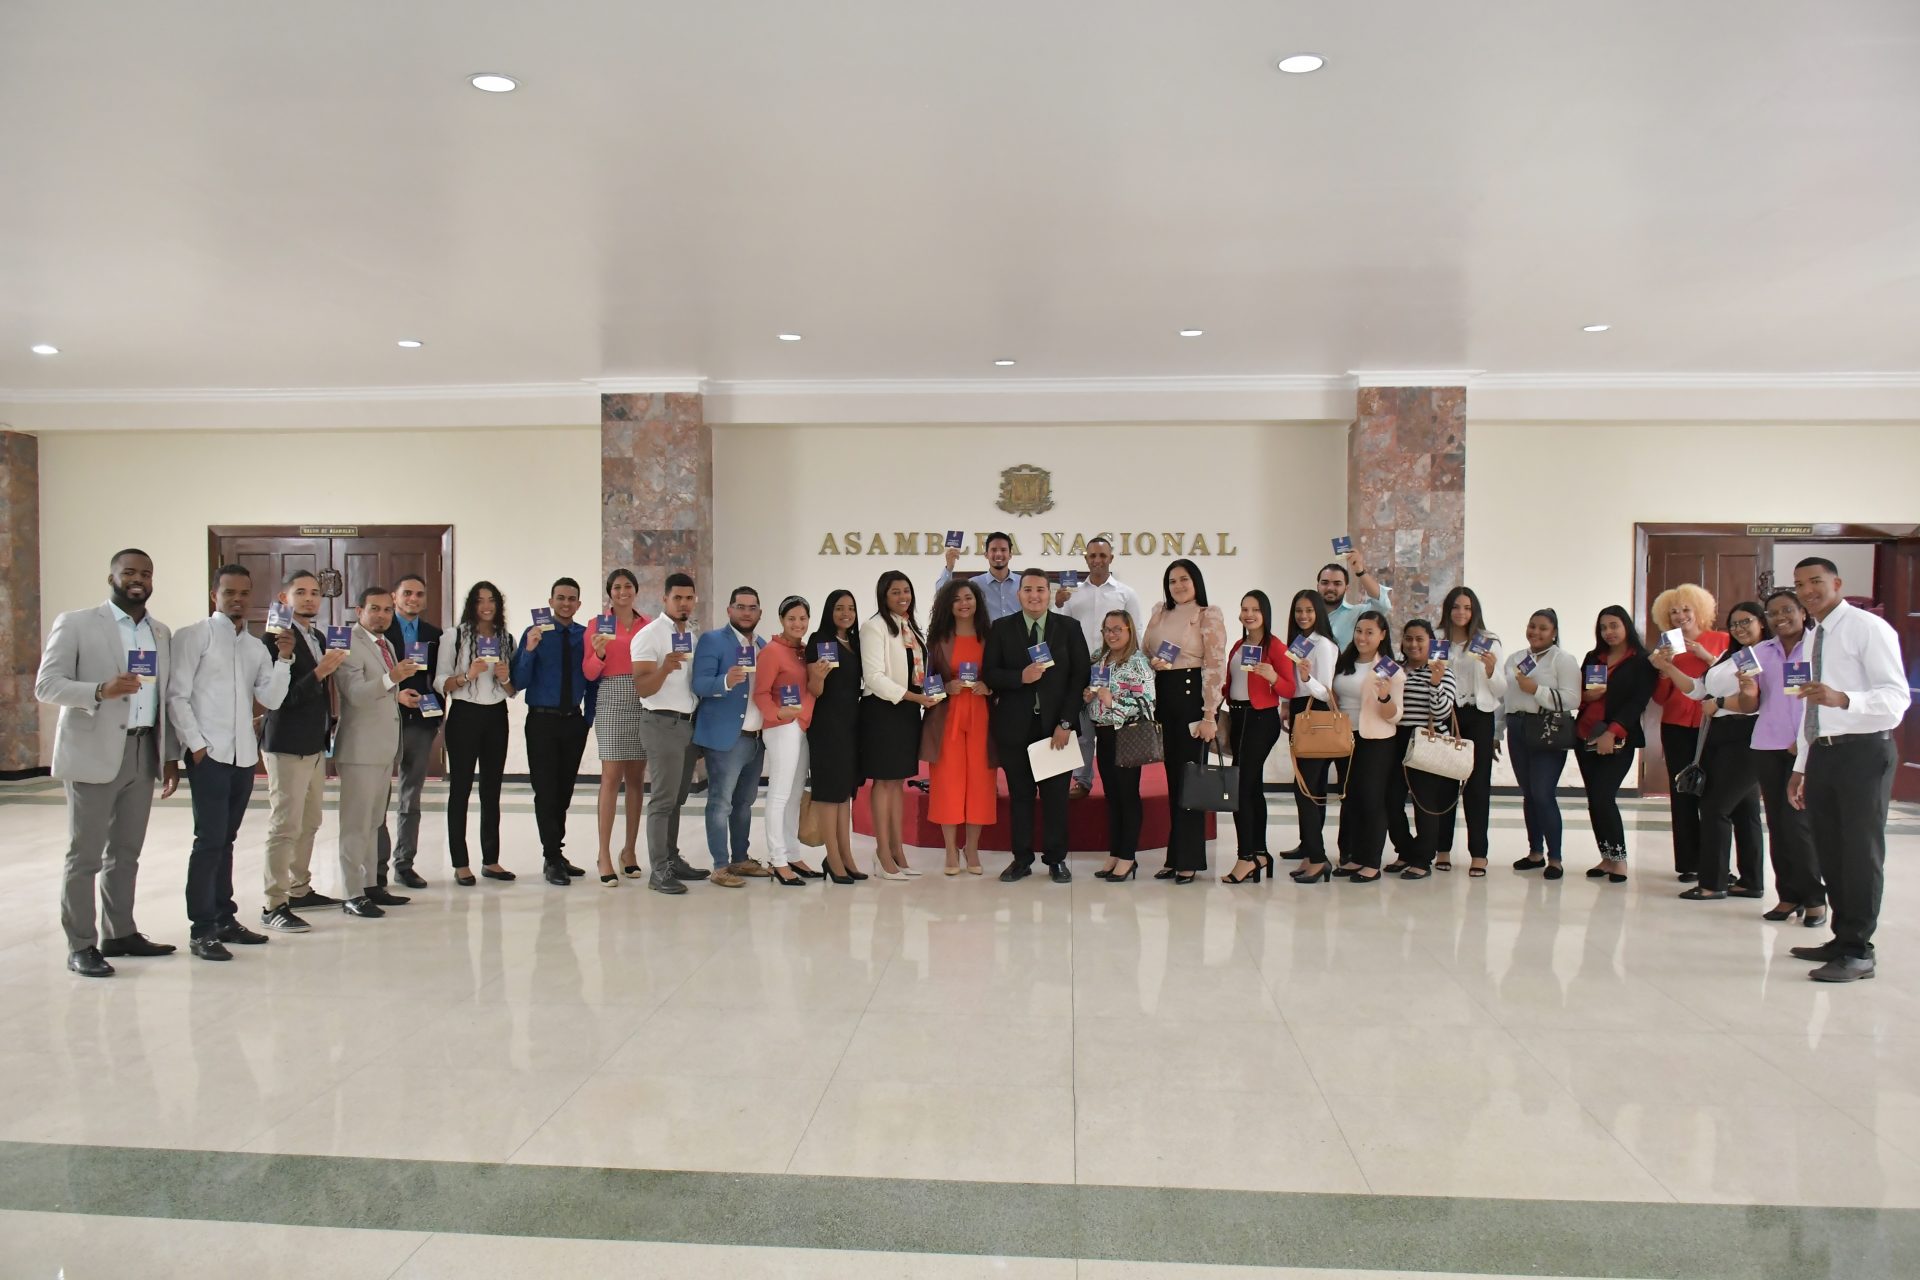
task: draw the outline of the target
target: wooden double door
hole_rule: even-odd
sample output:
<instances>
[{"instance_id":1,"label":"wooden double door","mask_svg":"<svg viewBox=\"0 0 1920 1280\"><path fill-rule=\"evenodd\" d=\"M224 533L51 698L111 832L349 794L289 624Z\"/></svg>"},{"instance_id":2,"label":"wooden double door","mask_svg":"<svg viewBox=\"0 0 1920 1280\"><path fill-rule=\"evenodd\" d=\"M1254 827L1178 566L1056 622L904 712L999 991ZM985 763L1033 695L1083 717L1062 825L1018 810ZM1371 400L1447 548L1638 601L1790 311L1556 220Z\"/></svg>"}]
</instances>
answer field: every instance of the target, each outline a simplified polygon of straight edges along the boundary
<instances>
[{"instance_id":1,"label":"wooden double door","mask_svg":"<svg viewBox=\"0 0 1920 1280\"><path fill-rule=\"evenodd\" d=\"M452 529L448 526L209 526L209 573L222 564L235 563L249 568L255 585L249 624L256 634L263 629L268 608L289 573L310 571L321 579L323 596L319 625L340 625L353 621L358 593L369 584L390 587L403 575L419 575L427 584L427 602L422 616L443 629L452 613L450 570Z\"/></svg>"}]
</instances>

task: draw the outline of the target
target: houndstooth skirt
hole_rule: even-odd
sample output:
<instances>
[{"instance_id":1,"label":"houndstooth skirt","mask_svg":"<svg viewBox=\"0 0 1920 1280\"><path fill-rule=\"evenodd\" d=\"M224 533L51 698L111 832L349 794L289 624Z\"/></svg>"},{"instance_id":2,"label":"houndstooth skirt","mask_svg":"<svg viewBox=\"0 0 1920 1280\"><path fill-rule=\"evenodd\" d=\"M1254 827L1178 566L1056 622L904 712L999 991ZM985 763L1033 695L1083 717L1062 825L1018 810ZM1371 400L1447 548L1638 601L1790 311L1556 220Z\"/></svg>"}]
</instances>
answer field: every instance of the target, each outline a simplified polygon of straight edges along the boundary
<instances>
[{"instance_id":1,"label":"houndstooth skirt","mask_svg":"<svg viewBox=\"0 0 1920 1280\"><path fill-rule=\"evenodd\" d=\"M646 758L640 730L641 709L630 674L603 677L599 684L595 716L595 727L598 756L603 762L641 760Z\"/></svg>"}]
</instances>

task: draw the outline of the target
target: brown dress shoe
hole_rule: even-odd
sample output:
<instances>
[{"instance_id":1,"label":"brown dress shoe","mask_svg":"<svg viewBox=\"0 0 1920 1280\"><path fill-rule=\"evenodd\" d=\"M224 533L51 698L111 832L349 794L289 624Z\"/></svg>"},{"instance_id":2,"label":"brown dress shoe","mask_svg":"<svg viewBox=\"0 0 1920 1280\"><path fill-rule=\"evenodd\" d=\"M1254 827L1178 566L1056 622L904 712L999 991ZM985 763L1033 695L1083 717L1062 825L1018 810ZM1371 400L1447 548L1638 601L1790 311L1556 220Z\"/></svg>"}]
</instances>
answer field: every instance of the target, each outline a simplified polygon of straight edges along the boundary
<instances>
[{"instance_id":1,"label":"brown dress shoe","mask_svg":"<svg viewBox=\"0 0 1920 1280\"><path fill-rule=\"evenodd\" d=\"M742 887L745 882L739 875L734 874L731 868L721 868L714 870L708 880L709 884L725 887Z\"/></svg>"},{"instance_id":2,"label":"brown dress shoe","mask_svg":"<svg viewBox=\"0 0 1920 1280\"><path fill-rule=\"evenodd\" d=\"M753 877L766 877L771 875L770 869L764 864L755 860L748 859L732 863L728 869L734 876Z\"/></svg>"}]
</instances>

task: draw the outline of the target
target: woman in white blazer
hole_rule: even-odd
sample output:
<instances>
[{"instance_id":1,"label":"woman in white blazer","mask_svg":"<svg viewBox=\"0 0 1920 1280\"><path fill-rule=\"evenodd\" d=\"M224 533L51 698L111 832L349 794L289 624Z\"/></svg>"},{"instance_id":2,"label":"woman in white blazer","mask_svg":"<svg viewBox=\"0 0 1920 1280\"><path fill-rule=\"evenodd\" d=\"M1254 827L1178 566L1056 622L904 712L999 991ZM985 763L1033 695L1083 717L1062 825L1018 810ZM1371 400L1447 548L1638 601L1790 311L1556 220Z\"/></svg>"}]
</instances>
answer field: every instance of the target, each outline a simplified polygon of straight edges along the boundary
<instances>
[{"instance_id":1,"label":"woman in white blazer","mask_svg":"<svg viewBox=\"0 0 1920 1280\"><path fill-rule=\"evenodd\" d=\"M1567 749L1542 749L1530 741L1543 713L1564 711L1569 718L1578 716L1581 697L1580 660L1560 645L1557 614L1550 608L1533 612L1526 628L1527 648L1508 657L1503 667L1507 684L1503 697L1507 715L1507 745L1524 805L1529 855L1513 864L1516 870L1527 871L1545 868L1545 879L1558 880L1564 875L1561 857L1562 822L1555 791L1568 753Z\"/></svg>"},{"instance_id":2,"label":"woman in white blazer","mask_svg":"<svg viewBox=\"0 0 1920 1280\"><path fill-rule=\"evenodd\" d=\"M877 612L860 629L862 692L859 719L859 759L864 773L872 780L871 798L880 879L901 880L920 874L907 865L903 850L904 780L919 774L920 710L934 702L921 692L925 669L925 641L915 615L915 598L912 580L902 571L891 570L880 576L876 588Z\"/></svg>"}]
</instances>

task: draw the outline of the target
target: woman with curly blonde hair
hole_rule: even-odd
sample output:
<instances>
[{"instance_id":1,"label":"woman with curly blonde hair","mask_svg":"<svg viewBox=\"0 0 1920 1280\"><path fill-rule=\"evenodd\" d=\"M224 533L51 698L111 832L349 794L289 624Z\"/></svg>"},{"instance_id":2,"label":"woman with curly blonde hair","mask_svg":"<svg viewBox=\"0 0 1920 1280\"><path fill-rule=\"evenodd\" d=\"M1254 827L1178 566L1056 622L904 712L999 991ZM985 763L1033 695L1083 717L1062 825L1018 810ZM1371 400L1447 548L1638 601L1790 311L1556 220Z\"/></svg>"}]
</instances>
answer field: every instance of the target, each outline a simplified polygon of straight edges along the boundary
<instances>
[{"instance_id":1,"label":"woman with curly blonde hair","mask_svg":"<svg viewBox=\"0 0 1920 1280\"><path fill-rule=\"evenodd\" d=\"M1686 696L1670 678L1676 669L1697 682L1730 645L1729 634L1711 629L1718 617L1714 596L1697 583L1682 583L1658 594L1650 611L1655 630L1648 659L1660 673L1652 697L1662 707L1660 740L1670 778L1693 761L1703 718L1702 705ZM1699 797L1669 790L1675 870L1680 881L1691 882L1698 878L1702 830ZM1663 634L1678 629L1683 639L1677 650L1662 643Z\"/></svg>"}]
</instances>

